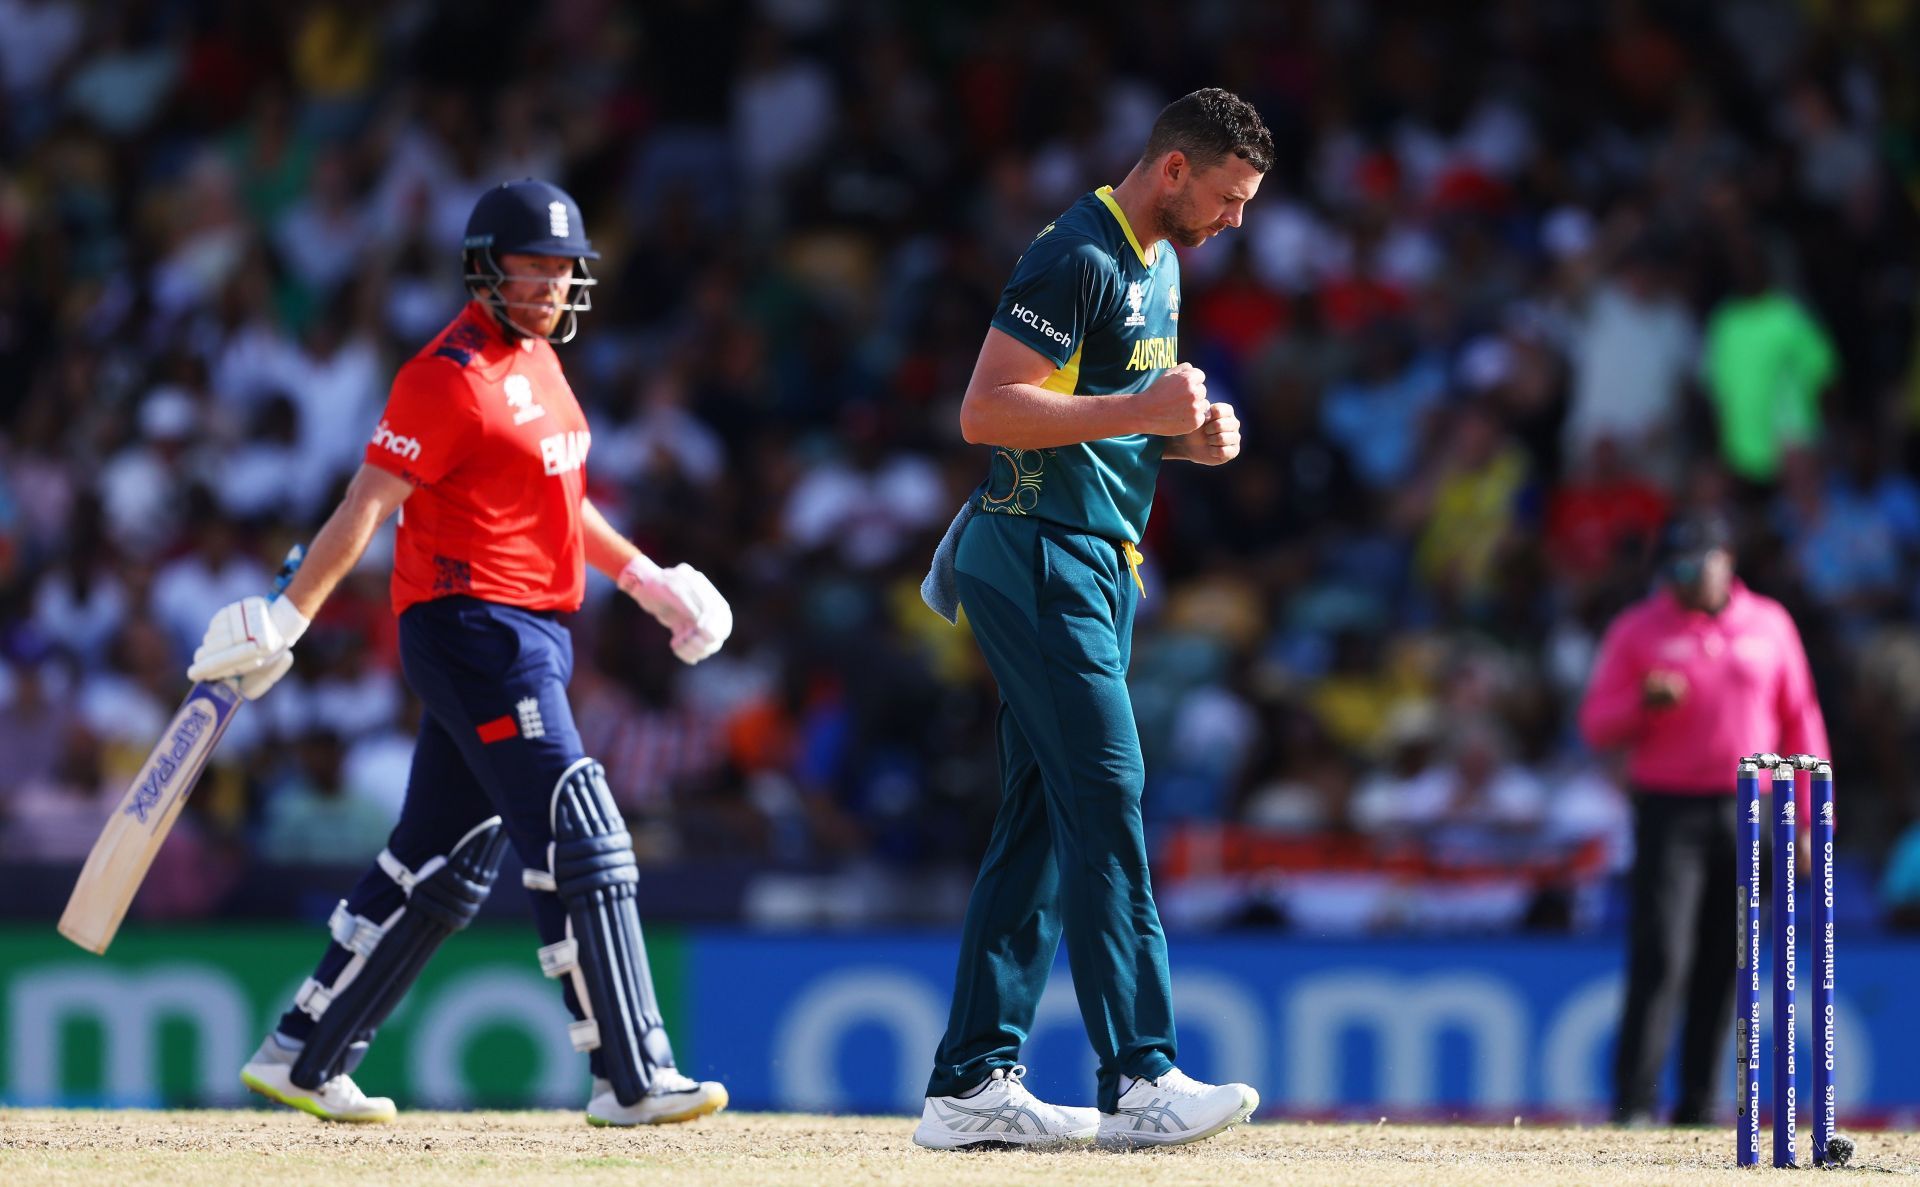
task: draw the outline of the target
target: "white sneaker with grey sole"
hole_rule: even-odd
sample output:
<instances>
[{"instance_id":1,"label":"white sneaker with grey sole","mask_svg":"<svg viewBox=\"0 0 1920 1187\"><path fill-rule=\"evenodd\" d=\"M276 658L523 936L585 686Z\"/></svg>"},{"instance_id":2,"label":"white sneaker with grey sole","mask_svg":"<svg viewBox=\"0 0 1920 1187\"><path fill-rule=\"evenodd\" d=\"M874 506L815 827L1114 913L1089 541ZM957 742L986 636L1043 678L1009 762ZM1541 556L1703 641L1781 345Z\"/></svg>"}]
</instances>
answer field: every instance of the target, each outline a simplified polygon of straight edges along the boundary
<instances>
[{"instance_id":1,"label":"white sneaker with grey sole","mask_svg":"<svg viewBox=\"0 0 1920 1187\"><path fill-rule=\"evenodd\" d=\"M655 1069L649 1091L631 1106L619 1103L609 1080L595 1076L586 1115L590 1125L620 1127L676 1123L695 1119L724 1109L730 1101L725 1085L712 1081L696 1081L671 1068Z\"/></svg>"},{"instance_id":2,"label":"white sneaker with grey sole","mask_svg":"<svg viewBox=\"0 0 1920 1187\"><path fill-rule=\"evenodd\" d=\"M915 1144L931 1149L950 1150L980 1147L1013 1146L1044 1149L1092 1143L1100 1125L1097 1109L1056 1106L1039 1100L1021 1083L1027 1068L1020 1064L1010 1068L995 1068L986 1084L969 1096L926 1097L922 1118L912 1136Z\"/></svg>"},{"instance_id":3,"label":"white sneaker with grey sole","mask_svg":"<svg viewBox=\"0 0 1920 1187\"><path fill-rule=\"evenodd\" d=\"M1125 1149L1143 1146L1174 1145L1206 1139L1248 1120L1259 1104L1257 1091L1241 1083L1214 1085L1197 1081L1175 1068L1152 1081L1138 1078L1120 1097L1116 1113L1100 1115L1097 1143L1104 1149Z\"/></svg>"}]
</instances>

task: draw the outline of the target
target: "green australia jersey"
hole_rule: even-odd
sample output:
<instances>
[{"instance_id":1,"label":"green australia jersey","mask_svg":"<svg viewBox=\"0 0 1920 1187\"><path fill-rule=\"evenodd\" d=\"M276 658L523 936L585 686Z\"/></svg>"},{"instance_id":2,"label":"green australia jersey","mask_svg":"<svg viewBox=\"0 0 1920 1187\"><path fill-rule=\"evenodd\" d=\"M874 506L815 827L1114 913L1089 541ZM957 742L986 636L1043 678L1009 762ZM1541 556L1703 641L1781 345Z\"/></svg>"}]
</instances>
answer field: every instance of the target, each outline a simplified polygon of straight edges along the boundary
<instances>
[{"instance_id":1,"label":"green australia jersey","mask_svg":"<svg viewBox=\"0 0 1920 1187\"><path fill-rule=\"evenodd\" d=\"M1176 362L1180 297L1178 260L1168 244L1141 245L1106 186L1083 197L1040 233L1017 263L990 324L1053 361L1056 369L1040 386L1063 394L1107 395L1142 391ZM1039 518L1108 538L1139 543L1147 522L1165 442L1163 437L1138 434L1043 450L995 449L980 511Z\"/></svg>"}]
</instances>

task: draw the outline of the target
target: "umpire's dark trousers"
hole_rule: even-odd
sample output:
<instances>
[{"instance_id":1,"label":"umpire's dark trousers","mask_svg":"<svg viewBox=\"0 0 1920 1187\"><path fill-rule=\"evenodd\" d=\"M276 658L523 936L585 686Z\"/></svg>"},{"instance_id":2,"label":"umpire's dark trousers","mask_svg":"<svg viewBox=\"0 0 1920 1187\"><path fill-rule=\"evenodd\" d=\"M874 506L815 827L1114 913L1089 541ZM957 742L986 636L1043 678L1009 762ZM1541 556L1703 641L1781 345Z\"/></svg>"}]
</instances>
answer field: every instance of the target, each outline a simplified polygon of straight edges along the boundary
<instances>
[{"instance_id":1,"label":"umpire's dark trousers","mask_svg":"<svg viewBox=\"0 0 1920 1187\"><path fill-rule=\"evenodd\" d=\"M1709 1122L1718 1098L1719 1073L1732 1019L1737 957L1735 804L1732 795L1663 793L1648 789L1634 790L1635 857L1630 876L1626 994L1616 1048L1614 1100L1615 1119L1625 1122L1654 1116L1658 1085L1683 1003L1678 1096L1672 1120L1680 1124Z\"/></svg>"}]
</instances>

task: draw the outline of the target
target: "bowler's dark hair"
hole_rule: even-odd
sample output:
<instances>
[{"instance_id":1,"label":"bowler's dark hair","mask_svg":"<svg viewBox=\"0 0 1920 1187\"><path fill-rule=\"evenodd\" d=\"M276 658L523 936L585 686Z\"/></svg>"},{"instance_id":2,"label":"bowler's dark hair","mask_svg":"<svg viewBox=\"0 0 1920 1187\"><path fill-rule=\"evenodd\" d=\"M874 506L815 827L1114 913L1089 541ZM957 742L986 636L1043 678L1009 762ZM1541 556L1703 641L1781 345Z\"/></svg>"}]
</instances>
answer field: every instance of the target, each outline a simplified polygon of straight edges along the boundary
<instances>
[{"instance_id":1,"label":"bowler's dark hair","mask_svg":"<svg viewBox=\"0 0 1920 1187\"><path fill-rule=\"evenodd\" d=\"M1165 107L1157 118L1142 157L1143 162L1154 162L1169 152L1180 151L1196 172L1214 167L1230 155L1238 157L1263 175L1271 168L1274 157L1273 138L1255 109L1239 97L1221 88L1205 88L1186 95Z\"/></svg>"}]
</instances>

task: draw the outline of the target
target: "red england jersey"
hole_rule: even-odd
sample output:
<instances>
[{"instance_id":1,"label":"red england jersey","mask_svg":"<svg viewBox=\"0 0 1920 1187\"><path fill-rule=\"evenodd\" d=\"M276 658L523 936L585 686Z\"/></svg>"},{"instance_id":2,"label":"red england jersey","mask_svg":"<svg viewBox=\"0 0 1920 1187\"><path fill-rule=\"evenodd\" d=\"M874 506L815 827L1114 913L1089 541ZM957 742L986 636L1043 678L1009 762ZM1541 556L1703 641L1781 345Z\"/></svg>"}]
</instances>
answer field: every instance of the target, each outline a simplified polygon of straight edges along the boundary
<instances>
[{"instance_id":1,"label":"red england jersey","mask_svg":"<svg viewBox=\"0 0 1920 1187\"><path fill-rule=\"evenodd\" d=\"M537 338L509 342L479 303L469 303L461 315L399 370L364 461L413 483L416 489L401 507L391 588L395 614L423 601L459 594L530 609L575 611L583 600L585 551L580 507L590 440L585 420L550 344Z\"/></svg>"}]
</instances>

